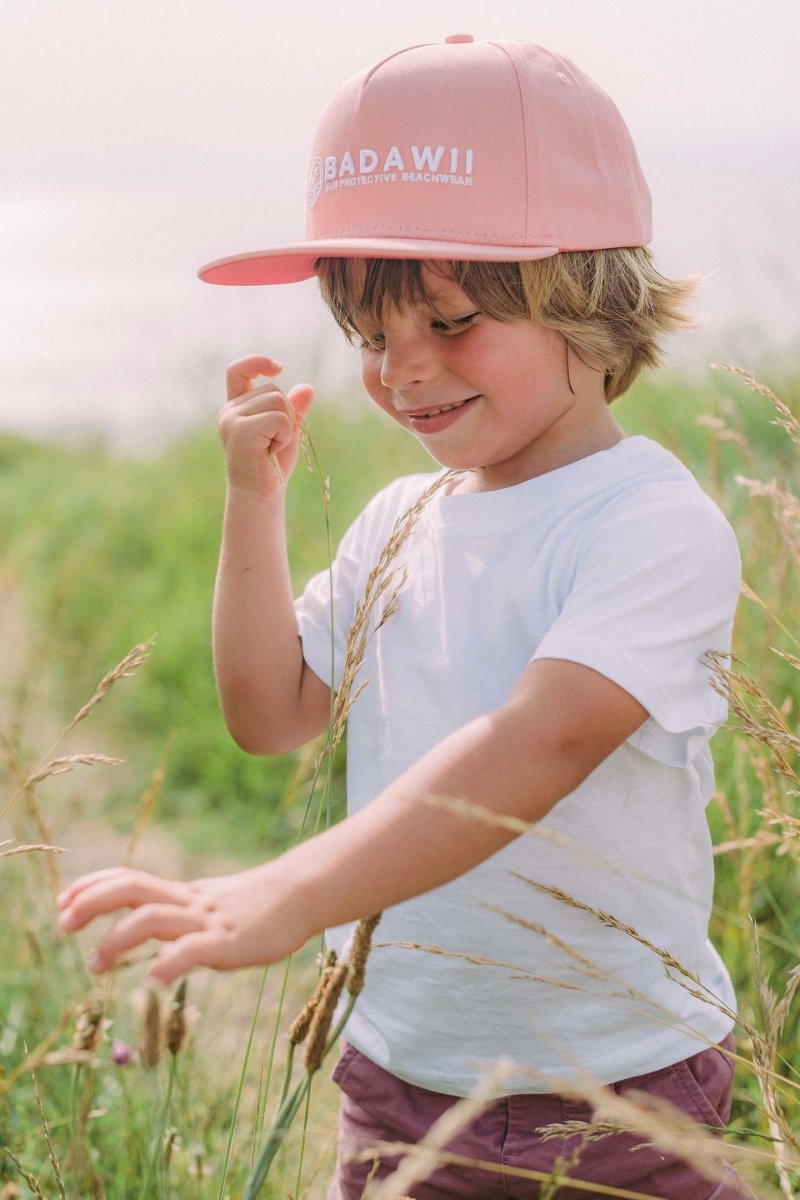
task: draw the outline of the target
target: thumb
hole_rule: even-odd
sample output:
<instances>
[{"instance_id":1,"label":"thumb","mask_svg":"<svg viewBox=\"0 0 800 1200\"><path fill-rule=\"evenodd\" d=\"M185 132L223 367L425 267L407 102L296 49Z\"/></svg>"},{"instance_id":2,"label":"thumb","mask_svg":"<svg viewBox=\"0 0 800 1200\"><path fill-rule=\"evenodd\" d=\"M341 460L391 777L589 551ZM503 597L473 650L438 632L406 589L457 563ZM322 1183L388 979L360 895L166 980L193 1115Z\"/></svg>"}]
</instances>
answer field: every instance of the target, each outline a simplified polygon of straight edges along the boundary
<instances>
[{"instance_id":1,"label":"thumb","mask_svg":"<svg viewBox=\"0 0 800 1200\"><path fill-rule=\"evenodd\" d=\"M287 398L292 405L298 420L302 421L311 406L315 394L314 389L310 384L301 383L293 387L287 394Z\"/></svg>"}]
</instances>

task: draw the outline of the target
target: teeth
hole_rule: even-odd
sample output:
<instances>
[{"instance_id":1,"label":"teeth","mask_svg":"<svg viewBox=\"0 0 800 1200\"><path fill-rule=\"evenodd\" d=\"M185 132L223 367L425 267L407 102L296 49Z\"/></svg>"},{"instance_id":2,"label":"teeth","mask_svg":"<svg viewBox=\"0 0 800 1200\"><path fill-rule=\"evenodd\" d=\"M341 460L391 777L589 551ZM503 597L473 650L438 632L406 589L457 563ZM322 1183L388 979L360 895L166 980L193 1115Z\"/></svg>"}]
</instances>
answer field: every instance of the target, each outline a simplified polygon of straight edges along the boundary
<instances>
[{"instance_id":1,"label":"teeth","mask_svg":"<svg viewBox=\"0 0 800 1200\"><path fill-rule=\"evenodd\" d=\"M456 408L461 407L464 402L459 402L459 403L431 410L423 415L426 417L432 417L452 410Z\"/></svg>"}]
</instances>

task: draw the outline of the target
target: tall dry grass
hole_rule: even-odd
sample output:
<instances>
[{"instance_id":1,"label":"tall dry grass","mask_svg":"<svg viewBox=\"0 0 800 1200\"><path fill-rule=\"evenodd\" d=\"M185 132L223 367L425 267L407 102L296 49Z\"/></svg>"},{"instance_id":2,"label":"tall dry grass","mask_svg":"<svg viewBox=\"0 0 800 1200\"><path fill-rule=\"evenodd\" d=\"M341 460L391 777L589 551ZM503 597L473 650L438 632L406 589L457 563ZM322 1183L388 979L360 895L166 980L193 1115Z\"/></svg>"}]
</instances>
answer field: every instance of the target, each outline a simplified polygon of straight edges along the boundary
<instances>
[{"instance_id":1,"label":"tall dry grass","mask_svg":"<svg viewBox=\"0 0 800 1200\"><path fill-rule=\"evenodd\" d=\"M474 1095L456 1103L418 1145L382 1143L364 1147L357 1157L376 1166L383 1157L400 1163L393 1172L367 1186L367 1200L392 1200L408 1194L439 1167L449 1163L541 1183L540 1196L557 1196L560 1186L580 1186L585 1193L639 1199L643 1194L582 1180L580 1154L590 1140L629 1131L668 1154L684 1159L709 1180L710 1190L723 1181L728 1164L735 1165L760 1198L776 1195L793 1200L800 1180L800 1060L797 1043L797 993L800 988L800 926L794 913L787 914L794 937L795 964L785 972L780 992L770 984L759 938L759 921L748 913L752 926L748 963L754 988L740 996L739 1011L731 1011L689 969L614 914L589 907L564 890L525 879L525 883L635 940L660 960L665 970L694 996L716 1008L735 1023L738 1045L735 1060L751 1097L757 1088L757 1128L731 1128L724 1139L690 1122L683 1113L648 1097L624 1098L585 1074L565 1091L571 1097L589 1102L595 1112L590 1123L551 1128L549 1135L572 1138L573 1152L549 1175L465 1158L447 1149L455 1136L490 1104L498 1083L492 1074L481 1082ZM747 823L747 835L742 838L731 798L720 792L714 799L734 836L716 847L719 858L745 851L747 886L742 893L752 898L756 856L766 878L796 872L800 855L800 791L797 767L800 740L793 728L796 690L773 699L743 667L740 659L711 656L715 684L728 700L737 754L747 760L758 786L740 816ZM790 484L736 477L749 496L768 499L777 531L800 582L800 500ZM493 912L560 946L571 970L556 986L581 989L576 977L617 983L625 1002L647 1001L597 963L560 941L552 931L486 903ZM800 447L800 421L774 393L741 368L721 367L738 375L776 410L775 423ZM543 831L455 798L433 796L422 800L530 836ZM795 648L800 644L792 625L747 583L748 565L745 561L744 603L757 603ZM736 443L751 464L755 461L745 437L722 421L704 422L716 439ZM563 1081L529 1070L533 1088L565 1092ZM472 958L477 965L537 978L520 965ZM773 652L795 670L800 669L800 657L785 648L773 647ZM441 946L406 944L408 950L449 955ZM681 1029L679 1017L665 1010L656 1018ZM503 1063L494 1072L514 1071L514 1064Z\"/></svg>"},{"instance_id":2,"label":"tall dry grass","mask_svg":"<svg viewBox=\"0 0 800 1200\"><path fill-rule=\"evenodd\" d=\"M46 895L58 885L58 851L42 790L69 771L117 765L116 756L61 745L123 678L142 667L153 646L142 643L108 673L45 753L28 754L14 729L3 737L3 763L9 794L2 813L12 835L0 845L3 872L25 863L28 876L17 875L20 896L31 912L2 942L18 978L2 990L5 1012L0 1038L6 1069L0 1080L0 1130L5 1153L0 1165L0 1197L28 1196L124 1200L144 1194L197 1200L228 1195L322 1197L330 1165L331 1098L317 1082L321 1062L335 1050L332 1001L349 986L352 1001L363 979L365 942L352 948L348 965L328 962L319 973L308 960L294 976L286 974L264 1023L270 1027L264 1046L259 1021L247 1019L251 988L237 1023L231 1004L213 1032L196 1017L195 1032L184 1042L193 1014L176 995L167 1014L150 999L140 1033L126 1010L127 975L99 986L89 978L73 945L54 938ZM738 1080L734 1117L722 1140L692 1126L679 1114L616 1095L584 1076L571 1092L595 1107L592 1123L549 1130L573 1147L550 1174L537 1179L547 1200L580 1175L581 1150L592 1141L625 1130L691 1162L715 1185L724 1158L732 1161L764 1199L793 1196L800 1174L797 1116L800 1070L796 1005L800 952L796 911L799 828L795 688L777 691L752 637L737 647L737 660L716 663L717 679L729 700L732 716L724 747L736 769L725 771L713 807L722 902L715 915L715 935L732 967L740 993L736 1019ZM735 447L747 471L739 485L750 503L743 602L782 643L767 651L793 679L800 665L795 609L786 603L789 566L800 579L800 505L792 479L757 479L758 458L733 419L705 422L709 445ZM307 763L314 784L344 730L347 712L361 686L365 644L377 624L391 618L404 581L396 560L422 506L400 522L378 566L350 634L345 679L333 712L332 735ZM418 1146L378 1145L364 1149L369 1160L400 1157L397 1173L370 1186L378 1200L410 1194L435 1167L460 1157L447 1147L489 1102L509 1065L501 1062L473 1096L456 1105ZM126 861L136 853L165 778L160 765L139 801L125 841ZM800 426L787 406L745 373L739 373L774 410L783 433L797 446ZM563 945L570 967L562 986L573 989L605 968ZM634 938L656 956L664 953L610 912L588 911L598 921ZM783 556L773 574L753 567L747 557L777 543ZM32 1013L48 1023L27 1046L19 1032ZM661 963L699 993L703 983L674 960ZM292 1082L292 1056L304 1038L306 1050L300 1080ZM637 1197L635 1192L586 1184L585 1194ZM231 1085L249 1030L253 1050L246 1052L237 1092ZM499 983L513 965L485 958L481 965L497 967ZM579 904L566 887L549 894L566 905ZM213 1007L213 989L198 987L201 1003ZM130 1045L111 1039L128 1022ZM508 822L494 814L473 810L476 819ZM531 938L552 937L551 930L530 927ZM457 799L430 798L434 802L469 809ZM237 1121L250 1127L247 1137L235 1136ZM408 950L447 953L433 944ZM521 921L519 914L498 913L498 919ZM497 1169L497 1164L473 1163L475 1170ZM269 1085L274 1060L278 1085ZM141 973L141 955L129 969ZM220 1058L221 1044L236 1048ZM505 1172L536 1179L534 1172Z\"/></svg>"}]
</instances>

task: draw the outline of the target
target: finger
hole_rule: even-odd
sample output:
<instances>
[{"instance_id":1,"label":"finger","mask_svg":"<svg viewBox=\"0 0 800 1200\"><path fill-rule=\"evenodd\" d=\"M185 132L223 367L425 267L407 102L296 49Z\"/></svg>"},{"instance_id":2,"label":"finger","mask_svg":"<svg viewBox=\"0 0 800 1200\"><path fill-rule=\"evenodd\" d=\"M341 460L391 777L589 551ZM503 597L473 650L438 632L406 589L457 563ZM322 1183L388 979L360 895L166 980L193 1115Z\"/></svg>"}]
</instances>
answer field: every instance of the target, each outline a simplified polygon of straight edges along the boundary
<instances>
[{"instance_id":1,"label":"finger","mask_svg":"<svg viewBox=\"0 0 800 1200\"><path fill-rule=\"evenodd\" d=\"M119 920L112 930L99 943L89 963L90 968L99 974L111 968L120 956L152 938L162 941L171 941L202 929L202 916L196 909L180 908L167 904L148 904Z\"/></svg>"},{"instance_id":2,"label":"finger","mask_svg":"<svg viewBox=\"0 0 800 1200\"><path fill-rule=\"evenodd\" d=\"M313 401L315 393L314 388L308 384L303 383L294 386L288 393L287 398L292 406L298 422L302 421L307 413Z\"/></svg>"},{"instance_id":3,"label":"finger","mask_svg":"<svg viewBox=\"0 0 800 1200\"><path fill-rule=\"evenodd\" d=\"M73 881L57 895L56 901L59 908L66 908L78 893L97 882L118 874L124 868L116 867L111 867L84 874Z\"/></svg>"},{"instance_id":4,"label":"finger","mask_svg":"<svg viewBox=\"0 0 800 1200\"><path fill-rule=\"evenodd\" d=\"M248 965L243 963L225 963L221 955L220 934L215 931L204 931L183 936L160 952L149 974L153 979L167 986L196 967L205 966L221 969L231 969L236 966Z\"/></svg>"},{"instance_id":5,"label":"finger","mask_svg":"<svg viewBox=\"0 0 800 1200\"><path fill-rule=\"evenodd\" d=\"M250 415L243 415L239 423L239 429L245 428L248 432L248 436L259 441L258 449L267 452L279 453L291 442L295 432L294 425L284 413L257 413Z\"/></svg>"},{"instance_id":6,"label":"finger","mask_svg":"<svg viewBox=\"0 0 800 1200\"><path fill-rule=\"evenodd\" d=\"M173 883L143 873L122 868L105 878L96 881L76 894L68 906L61 911L59 922L62 928L72 931L83 928L88 922L98 916L124 908L138 908L146 904L164 902L185 907L191 903L191 894L185 885Z\"/></svg>"},{"instance_id":7,"label":"finger","mask_svg":"<svg viewBox=\"0 0 800 1200\"><path fill-rule=\"evenodd\" d=\"M263 376L272 377L280 374L283 365L270 357L255 355L238 360L228 366L226 373L227 394L229 401L251 390L250 385L253 379Z\"/></svg>"},{"instance_id":8,"label":"finger","mask_svg":"<svg viewBox=\"0 0 800 1200\"><path fill-rule=\"evenodd\" d=\"M274 382L267 382L251 388L230 399L237 405L238 405L260 395L269 395L285 402L286 398L282 389Z\"/></svg>"},{"instance_id":9,"label":"finger","mask_svg":"<svg viewBox=\"0 0 800 1200\"><path fill-rule=\"evenodd\" d=\"M255 390L223 405L221 412L222 419L234 419L241 414L251 414L257 412L268 413L272 412L284 414L293 424L295 419L294 410L288 399L281 391Z\"/></svg>"}]
</instances>

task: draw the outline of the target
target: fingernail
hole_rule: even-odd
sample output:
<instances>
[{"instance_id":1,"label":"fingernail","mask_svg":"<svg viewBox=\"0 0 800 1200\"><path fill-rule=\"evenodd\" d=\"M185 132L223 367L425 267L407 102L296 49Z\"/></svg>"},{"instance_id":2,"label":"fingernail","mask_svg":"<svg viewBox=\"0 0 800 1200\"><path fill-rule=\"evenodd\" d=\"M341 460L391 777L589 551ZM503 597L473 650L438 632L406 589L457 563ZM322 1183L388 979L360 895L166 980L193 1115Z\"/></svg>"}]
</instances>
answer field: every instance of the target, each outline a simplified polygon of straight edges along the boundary
<instances>
[{"instance_id":1,"label":"fingernail","mask_svg":"<svg viewBox=\"0 0 800 1200\"><path fill-rule=\"evenodd\" d=\"M59 914L59 923L63 929L69 930L76 927L77 921L74 912L68 909Z\"/></svg>"},{"instance_id":2,"label":"fingernail","mask_svg":"<svg viewBox=\"0 0 800 1200\"><path fill-rule=\"evenodd\" d=\"M88 969L97 973L101 972L103 968L103 960L97 951L90 956L87 962Z\"/></svg>"}]
</instances>

